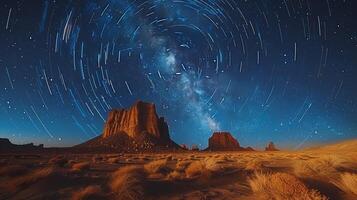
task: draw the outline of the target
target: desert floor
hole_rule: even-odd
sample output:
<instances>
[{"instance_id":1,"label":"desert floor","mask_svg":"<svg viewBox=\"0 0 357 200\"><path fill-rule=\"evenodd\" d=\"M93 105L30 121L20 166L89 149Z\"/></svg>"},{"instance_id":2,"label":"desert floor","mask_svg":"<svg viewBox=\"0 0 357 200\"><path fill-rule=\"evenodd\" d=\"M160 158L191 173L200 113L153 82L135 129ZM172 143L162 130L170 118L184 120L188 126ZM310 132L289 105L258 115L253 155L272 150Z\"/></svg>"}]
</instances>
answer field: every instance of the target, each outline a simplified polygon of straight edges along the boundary
<instances>
[{"instance_id":1,"label":"desert floor","mask_svg":"<svg viewBox=\"0 0 357 200\"><path fill-rule=\"evenodd\" d=\"M155 154L74 154L52 155L48 154L20 155L0 155L0 199L145 199L257 199L357 199L357 152L331 149L327 148L296 152L198 152Z\"/></svg>"}]
</instances>

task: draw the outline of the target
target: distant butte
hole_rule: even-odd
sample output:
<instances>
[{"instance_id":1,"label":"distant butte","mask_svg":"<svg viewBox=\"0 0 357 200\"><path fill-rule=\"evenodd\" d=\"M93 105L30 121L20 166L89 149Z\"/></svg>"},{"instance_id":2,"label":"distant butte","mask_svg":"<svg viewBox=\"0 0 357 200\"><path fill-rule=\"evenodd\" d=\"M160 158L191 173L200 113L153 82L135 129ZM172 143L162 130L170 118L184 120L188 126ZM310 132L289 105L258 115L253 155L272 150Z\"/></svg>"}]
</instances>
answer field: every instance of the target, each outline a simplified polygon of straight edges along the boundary
<instances>
[{"instance_id":1,"label":"distant butte","mask_svg":"<svg viewBox=\"0 0 357 200\"><path fill-rule=\"evenodd\" d=\"M103 134L82 144L76 146L75 148L83 148L113 151L136 152L146 151L169 150L181 150L182 148L171 140L169 134L168 126L164 118L157 115L155 105L155 104L138 101L130 109L115 109L110 112L104 127Z\"/></svg>"},{"instance_id":2,"label":"distant butte","mask_svg":"<svg viewBox=\"0 0 357 200\"><path fill-rule=\"evenodd\" d=\"M110 112L104 129L103 138L107 138L117 134L121 132L125 132L129 136L133 138L140 137L142 133L146 133L160 140L166 141L170 140L168 126L163 117L159 118L156 112L155 105L151 103L147 103L139 101L133 106L129 110L121 109L115 109Z\"/></svg>"},{"instance_id":3,"label":"distant butte","mask_svg":"<svg viewBox=\"0 0 357 200\"><path fill-rule=\"evenodd\" d=\"M10 152L20 152L35 151L39 151L43 150L43 144L41 144L37 146L32 143L20 145L18 145L11 143L9 139L5 138L0 138L0 153L3 152L9 153Z\"/></svg>"},{"instance_id":4,"label":"distant butte","mask_svg":"<svg viewBox=\"0 0 357 200\"><path fill-rule=\"evenodd\" d=\"M279 151L279 148L278 150L273 142L270 142L265 149L265 151Z\"/></svg>"},{"instance_id":5,"label":"distant butte","mask_svg":"<svg viewBox=\"0 0 357 200\"><path fill-rule=\"evenodd\" d=\"M238 141L228 132L214 132L212 136L209 139L209 145L207 149L205 150L214 151L253 151L255 150L250 147L246 148L241 147Z\"/></svg>"}]
</instances>

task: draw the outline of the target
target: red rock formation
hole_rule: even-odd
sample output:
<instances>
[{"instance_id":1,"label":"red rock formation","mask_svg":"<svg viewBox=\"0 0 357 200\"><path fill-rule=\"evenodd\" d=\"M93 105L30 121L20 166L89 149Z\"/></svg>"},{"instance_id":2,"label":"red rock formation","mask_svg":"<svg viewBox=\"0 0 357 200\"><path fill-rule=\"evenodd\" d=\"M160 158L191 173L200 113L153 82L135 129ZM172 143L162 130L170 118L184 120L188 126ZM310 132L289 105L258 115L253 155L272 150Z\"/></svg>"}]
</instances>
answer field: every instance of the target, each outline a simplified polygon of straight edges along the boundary
<instances>
[{"instance_id":1,"label":"red rock formation","mask_svg":"<svg viewBox=\"0 0 357 200\"><path fill-rule=\"evenodd\" d=\"M127 110L123 109L114 110L109 113L108 119L105 125L103 134L103 138L107 138L122 132L124 132L130 137L134 138L140 136L144 132L145 132L161 140L169 140L168 126L163 118L159 118L156 112L155 105L150 103L146 103L139 101Z\"/></svg>"},{"instance_id":2,"label":"red rock formation","mask_svg":"<svg viewBox=\"0 0 357 200\"><path fill-rule=\"evenodd\" d=\"M205 150L214 151L254 151L254 149L250 147L246 148L241 147L238 141L228 132L215 132L209 139L209 145L207 149Z\"/></svg>"},{"instance_id":3,"label":"red rock formation","mask_svg":"<svg viewBox=\"0 0 357 200\"><path fill-rule=\"evenodd\" d=\"M270 142L266 148L265 147L265 151L279 151L275 146L273 142Z\"/></svg>"},{"instance_id":4,"label":"red rock formation","mask_svg":"<svg viewBox=\"0 0 357 200\"><path fill-rule=\"evenodd\" d=\"M111 151L132 152L151 151L180 149L181 151L182 148L171 140L169 134L168 126L164 119L158 117L154 104L138 101L130 109L116 109L111 111L108 116L108 119L105 125L102 135L97 137L82 144L76 146L76 148L93 149L91 150L98 149L98 151Z\"/></svg>"},{"instance_id":5,"label":"red rock formation","mask_svg":"<svg viewBox=\"0 0 357 200\"><path fill-rule=\"evenodd\" d=\"M217 132L213 133L212 137L209 138L209 145L208 149L211 150L215 151L216 150L237 150L241 149L241 148L237 140L228 132Z\"/></svg>"}]
</instances>

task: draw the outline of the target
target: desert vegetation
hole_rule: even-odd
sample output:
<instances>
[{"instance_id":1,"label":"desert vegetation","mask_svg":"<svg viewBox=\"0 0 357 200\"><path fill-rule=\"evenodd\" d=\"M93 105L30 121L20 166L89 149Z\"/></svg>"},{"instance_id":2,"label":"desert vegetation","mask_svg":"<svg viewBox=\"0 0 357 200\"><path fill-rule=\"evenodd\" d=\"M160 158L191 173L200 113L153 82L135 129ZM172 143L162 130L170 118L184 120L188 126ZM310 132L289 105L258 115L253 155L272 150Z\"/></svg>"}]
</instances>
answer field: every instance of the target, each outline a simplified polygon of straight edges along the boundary
<instances>
[{"instance_id":1,"label":"desert vegetation","mask_svg":"<svg viewBox=\"0 0 357 200\"><path fill-rule=\"evenodd\" d=\"M3 163L0 167L0 199L123 199L127 200L152 199L271 199L279 200L288 199L324 200L329 199L357 199L357 153L353 151L332 153L321 150L313 150L309 151L287 152L200 152L132 154L81 154L49 155L43 154L31 157L12 155L0 155Z\"/></svg>"}]
</instances>

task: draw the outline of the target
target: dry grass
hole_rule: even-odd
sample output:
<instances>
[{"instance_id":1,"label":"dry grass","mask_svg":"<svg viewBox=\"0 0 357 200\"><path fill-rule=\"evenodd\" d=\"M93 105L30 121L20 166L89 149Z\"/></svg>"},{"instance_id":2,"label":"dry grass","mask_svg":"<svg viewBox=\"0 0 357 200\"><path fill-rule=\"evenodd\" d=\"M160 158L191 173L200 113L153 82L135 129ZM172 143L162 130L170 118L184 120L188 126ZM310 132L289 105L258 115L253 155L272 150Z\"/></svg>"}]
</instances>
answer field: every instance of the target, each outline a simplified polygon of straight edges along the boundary
<instances>
[{"instance_id":1,"label":"dry grass","mask_svg":"<svg viewBox=\"0 0 357 200\"><path fill-rule=\"evenodd\" d=\"M8 165L0 168L0 177L6 177L4 176L11 177L22 175L28 171L28 170L25 166L21 165Z\"/></svg>"},{"instance_id":2,"label":"dry grass","mask_svg":"<svg viewBox=\"0 0 357 200\"><path fill-rule=\"evenodd\" d=\"M334 184L343 191L347 193L349 193L353 194L357 196L357 174L351 173L344 173L340 175L340 179L337 181L333 181Z\"/></svg>"},{"instance_id":3,"label":"dry grass","mask_svg":"<svg viewBox=\"0 0 357 200\"><path fill-rule=\"evenodd\" d=\"M63 156L56 156L54 157L49 160L49 164L61 167L64 167L68 162L68 160Z\"/></svg>"},{"instance_id":4,"label":"dry grass","mask_svg":"<svg viewBox=\"0 0 357 200\"><path fill-rule=\"evenodd\" d=\"M110 159L109 157L107 161L112 164L119 163L120 162L120 158L118 157L111 157Z\"/></svg>"},{"instance_id":5,"label":"dry grass","mask_svg":"<svg viewBox=\"0 0 357 200\"><path fill-rule=\"evenodd\" d=\"M110 183L110 187L113 192L118 200L135 200L144 199L144 188L143 184L145 177L144 169L139 167L133 166L127 166L121 168L115 172L113 173L112 178Z\"/></svg>"},{"instance_id":6,"label":"dry grass","mask_svg":"<svg viewBox=\"0 0 357 200\"><path fill-rule=\"evenodd\" d=\"M303 161L297 161L294 165L294 171L296 175L306 177L317 177L332 178L337 176L338 174L338 170L342 165L343 161L340 157L334 156L324 156L319 158Z\"/></svg>"},{"instance_id":7,"label":"dry grass","mask_svg":"<svg viewBox=\"0 0 357 200\"><path fill-rule=\"evenodd\" d=\"M104 160L103 156L97 155L96 155L92 157L92 161L93 163L97 163L103 161Z\"/></svg>"},{"instance_id":8,"label":"dry grass","mask_svg":"<svg viewBox=\"0 0 357 200\"><path fill-rule=\"evenodd\" d=\"M175 170L168 174L167 179L172 181L181 180L185 179L185 174L182 172L177 171Z\"/></svg>"},{"instance_id":9,"label":"dry grass","mask_svg":"<svg viewBox=\"0 0 357 200\"><path fill-rule=\"evenodd\" d=\"M99 186L88 186L84 188L77 192L74 192L71 199L74 200L81 200L98 199L102 199L101 197L103 196L102 193L101 187Z\"/></svg>"},{"instance_id":10,"label":"dry grass","mask_svg":"<svg viewBox=\"0 0 357 200\"><path fill-rule=\"evenodd\" d=\"M37 169L23 176L16 177L5 183L2 184L5 184L0 186L8 190L13 191L17 190L20 188L25 187L34 183L38 182L39 180L47 178L55 174L56 171L55 168L51 167L46 167L48 168Z\"/></svg>"},{"instance_id":11,"label":"dry grass","mask_svg":"<svg viewBox=\"0 0 357 200\"><path fill-rule=\"evenodd\" d=\"M252 171L260 172L267 171L267 167L265 166L263 161L257 159L253 159L253 160L247 162L245 166L245 170Z\"/></svg>"},{"instance_id":12,"label":"dry grass","mask_svg":"<svg viewBox=\"0 0 357 200\"><path fill-rule=\"evenodd\" d=\"M165 173L167 173L172 170L168 167L168 161L165 159L160 159L162 160L158 160L150 162L144 165L144 168L148 174Z\"/></svg>"},{"instance_id":13,"label":"dry grass","mask_svg":"<svg viewBox=\"0 0 357 200\"><path fill-rule=\"evenodd\" d=\"M90 163L88 162L79 162L81 163L76 163L72 165L72 171L82 171L89 170L90 168Z\"/></svg>"},{"instance_id":14,"label":"dry grass","mask_svg":"<svg viewBox=\"0 0 357 200\"><path fill-rule=\"evenodd\" d=\"M195 161L191 163L190 163L185 170L186 177L189 178L197 178L201 176L208 177L210 176L210 171L205 167L205 163L202 161Z\"/></svg>"},{"instance_id":15,"label":"dry grass","mask_svg":"<svg viewBox=\"0 0 357 200\"><path fill-rule=\"evenodd\" d=\"M206 158L204 161L204 167L209 170L213 172L218 172L222 170L223 170L223 166L222 165L225 161L225 160L214 158Z\"/></svg>"},{"instance_id":16,"label":"dry grass","mask_svg":"<svg viewBox=\"0 0 357 200\"><path fill-rule=\"evenodd\" d=\"M294 200L302 200L300 199L309 200L327 200L326 196L323 196L318 192L314 190L310 190L299 180L296 177L286 173L279 173L271 174L255 173L253 178L249 179L249 183L255 195L257 195L259 199L280 200L287 200L285 199Z\"/></svg>"},{"instance_id":17,"label":"dry grass","mask_svg":"<svg viewBox=\"0 0 357 200\"><path fill-rule=\"evenodd\" d=\"M187 167L191 162L189 161L179 161L176 163L175 170L180 172L184 172Z\"/></svg>"}]
</instances>

